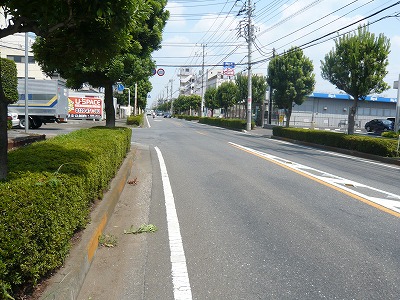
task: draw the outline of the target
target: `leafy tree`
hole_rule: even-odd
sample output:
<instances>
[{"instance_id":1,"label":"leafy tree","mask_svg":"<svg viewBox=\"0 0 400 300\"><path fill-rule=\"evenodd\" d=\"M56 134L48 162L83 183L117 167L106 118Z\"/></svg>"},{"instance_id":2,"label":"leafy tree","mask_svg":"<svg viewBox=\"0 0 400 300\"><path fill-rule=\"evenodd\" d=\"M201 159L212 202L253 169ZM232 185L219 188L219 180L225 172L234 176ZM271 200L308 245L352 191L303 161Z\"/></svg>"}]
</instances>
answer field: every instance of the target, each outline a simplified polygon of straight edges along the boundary
<instances>
[{"instance_id":1,"label":"leafy tree","mask_svg":"<svg viewBox=\"0 0 400 300\"><path fill-rule=\"evenodd\" d=\"M52 36L51 38L39 40L35 47L35 57L42 67L47 73L58 72L62 77L67 78L69 85L76 88L85 83L91 84L92 86L105 88L105 97L106 127L115 127L115 110L113 104L113 93L112 86L118 81L132 81L136 82L143 78L147 78L151 76L151 71L155 66L150 56L152 52L160 47L162 35L162 30L169 15L168 11L164 11L166 0L154 1L156 0L136 0L135 4L140 2L140 7L135 7L127 31L129 35L127 39L128 43L125 47L121 47L116 55L105 61L98 61L88 59L86 54L80 54L73 52L67 54L63 51L71 43L61 31L58 37ZM131 2L127 0L127 7L132 7ZM54 43L59 40L57 45Z\"/></svg>"},{"instance_id":2,"label":"leafy tree","mask_svg":"<svg viewBox=\"0 0 400 300\"><path fill-rule=\"evenodd\" d=\"M150 91L151 91L152 87L152 85L148 78L143 78L143 79L137 82L137 108L139 108L143 110L146 108L147 102L147 96ZM121 93L123 94L114 93L114 97L118 98L117 99L117 103L120 104L124 105L128 105L128 92ZM134 106L135 83L130 81L131 80L128 80L123 83L127 86L126 87L130 89L131 93L131 103L130 101L131 106Z\"/></svg>"},{"instance_id":3,"label":"leafy tree","mask_svg":"<svg viewBox=\"0 0 400 300\"><path fill-rule=\"evenodd\" d=\"M218 108L219 108L219 104L216 98L217 89L215 87L211 87L207 89L204 94L205 106L209 109L211 110L211 116L215 115L214 114L214 110Z\"/></svg>"},{"instance_id":4,"label":"leafy tree","mask_svg":"<svg viewBox=\"0 0 400 300\"><path fill-rule=\"evenodd\" d=\"M255 105L262 105L265 99L266 94L267 86L266 78L264 76L252 75L252 103ZM246 107L247 103L246 99L248 98L248 76L240 74L236 76L235 82L238 87L239 92L237 98L237 103L243 104L243 111L247 112Z\"/></svg>"},{"instance_id":5,"label":"leafy tree","mask_svg":"<svg viewBox=\"0 0 400 300\"><path fill-rule=\"evenodd\" d=\"M279 109L284 109L286 118L286 127L289 127L292 110L294 104L300 105L305 101L305 96L310 94L313 90L315 85L315 76L313 73L313 65L310 59L305 56L300 48L293 47L288 51L283 54L284 55L274 57L270 62L268 68L268 75L267 80L268 84L274 87L274 90L272 96L275 103Z\"/></svg>"},{"instance_id":6,"label":"leafy tree","mask_svg":"<svg viewBox=\"0 0 400 300\"><path fill-rule=\"evenodd\" d=\"M42 38L51 38L55 46L62 42L70 41L69 45L65 42L59 52L48 52L49 57L57 55L59 60L64 60L65 65L69 63L65 58L70 57L70 52L74 52L76 56L82 56L88 61L100 63L108 60L126 46L129 36L128 28L132 25L133 15L146 15L146 11L142 13L140 9L144 0L123 0L118 1L110 0L98 1L86 0L76 1L58 0L46 1L32 0L28 1L20 0L0 0L2 12L7 21L6 26L0 28L0 39L16 33L31 32ZM7 149L0 145L0 160L5 163L0 163L0 179L4 179L7 173ZM6 110L1 104L0 119L6 117ZM7 136L7 130L0 125L0 136ZM0 86L0 94L4 94L3 86ZM2 145L7 139L2 139Z\"/></svg>"},{"instance_id":7,"label":"leafy tree","mask_svg":"<svg viewBox=\"0 0 400 300\"><path fill-rule=\"evenodd\" d=\"M246 105L247 105L248 93L248 76L238 73L235 78L235 82L238 88L237 98L236 103L243 106L243 108L241 111L245 112L245 114L247 114Z\"/></svg>"},{"instance_id":8,"label":"leafy tree","mask_svg":"<svg viewBox=\"0 0 400 300\"><path fill-rule=\"evenodd\" d=\"M325 56L325 60L321 62L322 77L353 97L353 104L348 113L348 134L354 134L355 118L359 101L365 100L366 96L371 93L380 93L390 87L382 80L387 74L386 68L388 64L388 56L390 52L390 41L381 33L376 39L374 34L369 32L367 27L359 27L357 33L349 33L335 40L335 49L333 49Z\"/></svg>"},{"instance_id":9,"label":"leafy tree","mask_svg":"<svg viewBox=\"0 0 400 300\"><path fill-rule=\"evenodd\" d=\"M238 88L235 83L231 82L223 82L217 89L217 94L216 96L220 107L224 108L225 112L225 116L227 117L228 108L233 106L236 102L237 97L237 93L239 92Z\"/></svg>"},{"instance_id":10,"label":"leafy tree","mask_svg":"<svg viewBox=\"0 0 400 300\"><path fill-rule=\"evenodd\" d=\"M15 62L7 59L0 58L0 179L5 179L7 175L7 167L8 169L7 158L8 143L7 132L7 116L8 104L16 102L18 99L18 94L17 87L18 83L17 78L17 68Z\"/></svg>"},{"instance_id":11,"label":"leafy tree","mask_svg":"<svg viewBox=\"0 0 400 300\"><path fill-rule=\"evenodd\" d=\"M200 116L201 106L201 96L194 94L187 96L187 100L189 105L189 109L197 111L199 114Z\"/></svg>"}]
</instances>

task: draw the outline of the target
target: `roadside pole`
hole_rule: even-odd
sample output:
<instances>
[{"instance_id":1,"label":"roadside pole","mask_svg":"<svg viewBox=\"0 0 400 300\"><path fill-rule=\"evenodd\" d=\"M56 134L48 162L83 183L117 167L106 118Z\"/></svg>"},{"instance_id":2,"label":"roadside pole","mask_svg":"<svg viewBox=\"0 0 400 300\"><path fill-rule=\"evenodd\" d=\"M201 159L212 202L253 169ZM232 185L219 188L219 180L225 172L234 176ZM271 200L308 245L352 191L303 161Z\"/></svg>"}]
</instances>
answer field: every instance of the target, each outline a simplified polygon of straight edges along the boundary
<instances>
[{"instance_id":1,"label":"roadside pole","mask_svg":"<svg viewBox=\"0 0 400 300\"><path fill-rule=\"evenodd\" d=\"M397 98L396 111L394 128L395 132L397 132L399 131L400 121L400 75L399 73L399 77L398 81L395 81L393 87L396 88L397 88Z\"/></svg>"}]
</instances>

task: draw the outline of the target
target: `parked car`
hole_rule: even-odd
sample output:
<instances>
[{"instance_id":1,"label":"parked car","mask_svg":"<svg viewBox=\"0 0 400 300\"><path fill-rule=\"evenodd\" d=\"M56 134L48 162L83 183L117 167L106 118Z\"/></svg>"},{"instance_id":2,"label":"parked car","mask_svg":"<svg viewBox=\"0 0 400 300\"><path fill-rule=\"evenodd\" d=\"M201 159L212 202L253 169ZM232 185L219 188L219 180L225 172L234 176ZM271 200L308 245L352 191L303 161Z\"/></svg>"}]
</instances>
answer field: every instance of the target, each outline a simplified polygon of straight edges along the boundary
<instances>
[{"instance_id":1,"label":"parked car","mask_svg":"<svg viewBox=\"0 0 400 300\"><path fill-rule=\"evenodd\" d=\"M11 121L12 125L12 127L19 127L20 121L18 117L18 114L13 112L8 112L8 116L7 119Z\"/></svg>"},{"instance_id":2,"label":"parked car","mask_svg":"<svg viewBox=\"0 0 400 300\"><path fill-rule=\"evenodd\" d=\"M170 113L164 113L164 118L171 118L172 117Z\"/></svg>"},{"instance_id":3,"label":"parked car","mask_svg":"<svg viewBox=\"0 0 400 300\"><path fill-rule=\"evenodd\" d=\"M370 121L369 121L365 124L365 128L367 132L375 132L392 131L394 128L394 122L391 121L386 119L374 119Z\"/></svg>"}]
</instances>

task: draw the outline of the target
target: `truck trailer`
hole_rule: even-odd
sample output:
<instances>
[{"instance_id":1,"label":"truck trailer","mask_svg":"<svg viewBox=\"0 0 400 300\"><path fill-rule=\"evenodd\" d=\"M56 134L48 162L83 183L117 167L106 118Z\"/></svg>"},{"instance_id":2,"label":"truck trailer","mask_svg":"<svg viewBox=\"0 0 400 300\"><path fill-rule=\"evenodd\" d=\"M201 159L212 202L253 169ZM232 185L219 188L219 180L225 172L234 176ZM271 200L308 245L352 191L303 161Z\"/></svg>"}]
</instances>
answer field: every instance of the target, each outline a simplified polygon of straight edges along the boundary
<instances>
[{"instance_id":1,"label":"truck trailer","mask_svg":"<svg viewBox=\"0 0 400 300\"><path fill-rule=\"evenodd\" d=\"M62 123L67 121L68 111L68 96L69 91L64 81L58 79L44 80L28 79L28 102L27 100L28 109L29 127L35 129L36 129L47 123ZM25 79L18 79L18 88L19 100L15 103L8 106L9 111L17 113L20 121L20 127L25 128L26 121L25 120Z\"/></svg>"}]
</instances>

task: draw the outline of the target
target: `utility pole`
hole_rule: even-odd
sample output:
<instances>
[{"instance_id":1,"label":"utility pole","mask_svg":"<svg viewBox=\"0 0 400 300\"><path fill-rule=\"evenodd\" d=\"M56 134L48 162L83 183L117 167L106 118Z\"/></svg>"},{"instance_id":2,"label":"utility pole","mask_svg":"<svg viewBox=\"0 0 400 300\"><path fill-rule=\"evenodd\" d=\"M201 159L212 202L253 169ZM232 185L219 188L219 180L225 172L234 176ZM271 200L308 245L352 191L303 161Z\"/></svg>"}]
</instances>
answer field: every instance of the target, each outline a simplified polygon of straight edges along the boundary
<instances>
[{"instance_id":1,"label":"utility pole","mask_svg":"<svg viewBox=\"0 0 400 300\"><path fill-rule=\"evenodd\" d=\"M247 32L248 54L248 91L247 112L247 125L246 127L247 131L251 131L252 113L252 77L251 62L252 64L251 58L253 35L252 16L253 8L251 2L251 0L248 0L247 9L247 15L248 21L247 28Z\"/></svg>"},{"instance_id":2,"label":"utility pole","mask_svg":"<svg viewBox=\"0 0 400 300\"><path fill-rule=\"evenodd\" d=\"M170 94L171 98L170 97L171 101L171 110L170 112L172 117L173 113L173 79L170 79L169 81L171 84Z\"/></svg>"},{"instance_id":3,"label":"utility pole","mask_svg":"<svg viewBox=\"0 0 400 300\"><path fill-rule=\"evenodd\" d=\"M201 117L202 117L206 116L204 114L204 67L205 53L205 49L206 45L204 44L202 45L203 49L203 54L202 67L202 79L201 96L201 114L200 112Z\"/></svg>"},{"instance_id":4,"label":"utility pole","mask_svg":"<svg viewBox=\"0 0 400 300\"><path fill-rule=\"evenodd\" d=\"M134 116L138 115L137 114L137 83L135 83L135 91L134 98L135 96L134 103Z\"/></svg>"},{"instance_id":5,"label":"utility pole","mask_svg":"<svg viewBox=\"0 0 400 300\"><path fill-rule=\"evenodd\" d=\"M271 84L269 87L269 95L268 112L268 124L271 125L272 121L272 109L273 107L272 102L272 98L273 88ZM273 59L275 56L275 48L273 48Z\"/></svg>"}]
</instances>

